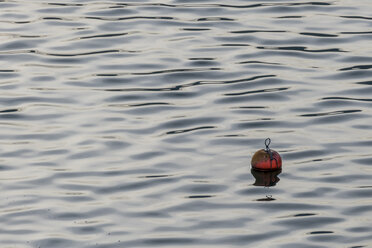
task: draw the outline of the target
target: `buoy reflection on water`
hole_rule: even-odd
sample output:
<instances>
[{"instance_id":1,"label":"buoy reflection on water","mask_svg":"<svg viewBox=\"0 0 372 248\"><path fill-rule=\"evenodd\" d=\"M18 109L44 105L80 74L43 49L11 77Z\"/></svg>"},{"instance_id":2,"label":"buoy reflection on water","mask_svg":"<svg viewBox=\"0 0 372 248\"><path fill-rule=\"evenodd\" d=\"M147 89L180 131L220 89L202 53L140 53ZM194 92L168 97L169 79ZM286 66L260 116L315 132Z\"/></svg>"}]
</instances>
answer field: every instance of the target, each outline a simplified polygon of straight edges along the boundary
<instances>
[{"instance_id":1,"label":"buoy reflection on water","mask_svg":"<svg viewBox=\"0 0 372 248\"><path fill-rule=\"evenodd\" d=\"M255 179L254 186L258 186L271 187L276 185L280 180L281 179L277 176L281 173L281 170L269 171L260 171L253 169L251 169L251 172Z\"/></svg>"}]
</instances>

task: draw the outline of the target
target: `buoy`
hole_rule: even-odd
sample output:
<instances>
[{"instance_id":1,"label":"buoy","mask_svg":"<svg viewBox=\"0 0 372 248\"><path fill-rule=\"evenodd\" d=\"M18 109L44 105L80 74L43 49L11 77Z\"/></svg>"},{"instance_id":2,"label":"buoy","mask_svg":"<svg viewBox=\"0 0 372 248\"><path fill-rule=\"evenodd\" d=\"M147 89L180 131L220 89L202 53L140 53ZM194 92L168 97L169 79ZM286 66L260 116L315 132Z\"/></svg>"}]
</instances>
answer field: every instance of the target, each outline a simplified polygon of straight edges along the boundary
<instances>
[{"instance_id":1,"label":"buoy","mask_svg":"<svg viewBox=\"0 0 372 248\"><path fill-rule=\"evenodd\" d=\"M278 152L269 148L270 142L271 144L271 140L272 139L268 138L265 140L265 144L266 148L264 149L258 150L253 156L251 162L252 168L256 170L263 171L272 171L281 169L282 165L282 160Z\"/></svg>"}]
</instances>

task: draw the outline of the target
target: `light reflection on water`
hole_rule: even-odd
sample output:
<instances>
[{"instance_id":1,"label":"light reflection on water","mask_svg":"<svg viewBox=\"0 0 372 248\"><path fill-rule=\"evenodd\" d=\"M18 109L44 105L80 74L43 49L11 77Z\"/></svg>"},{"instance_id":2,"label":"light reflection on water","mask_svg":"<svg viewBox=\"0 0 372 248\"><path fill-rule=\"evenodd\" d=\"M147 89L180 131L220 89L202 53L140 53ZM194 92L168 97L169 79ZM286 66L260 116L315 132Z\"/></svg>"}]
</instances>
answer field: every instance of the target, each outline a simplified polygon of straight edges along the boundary
<instances>
[{"instance_id":1,"label":"light reflection on water","mask_svg":"<svg viewBox=\"0 0 372 248\"><path fill-rule=\"evenodd\" d=\"M5 247L182 247L250 246L269 247L367 247L371 244L372 178L371 163L371 69L371 3L367 1L300 2L282 1L234 1L227 3L212 1L197 2L193 1L133 2L114 1L106 2L65 0L60 3L44 1L0 1L0 189L1 244ZM283 171L279 174L250 172L250 158L268 136L272 139L272 147L283 156Z\"/></svg>"}]
</instances>

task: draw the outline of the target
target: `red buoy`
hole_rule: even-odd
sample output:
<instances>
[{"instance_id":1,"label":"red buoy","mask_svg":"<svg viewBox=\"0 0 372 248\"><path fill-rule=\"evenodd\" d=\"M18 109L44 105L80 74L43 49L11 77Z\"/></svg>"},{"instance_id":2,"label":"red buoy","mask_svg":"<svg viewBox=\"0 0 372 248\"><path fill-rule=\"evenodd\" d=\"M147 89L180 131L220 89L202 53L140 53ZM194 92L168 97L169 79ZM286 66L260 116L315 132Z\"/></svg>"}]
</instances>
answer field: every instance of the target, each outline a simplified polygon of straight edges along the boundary
<instances>
[{"instance_id":1,"label":"red buoy","mask_svg":"<svg viewBox=\"0 0 372 248\"><path fill-rule=\"evenodd\" d=\"M265 143L266 149L262 149L257 151L253 156L251 162L252 168L256 170L263 171L272 171L281 169L282 165L282 160L278 152L269 148L270 142L271 144L271 138L266 138Z\"/></svg>"}]
</instances>

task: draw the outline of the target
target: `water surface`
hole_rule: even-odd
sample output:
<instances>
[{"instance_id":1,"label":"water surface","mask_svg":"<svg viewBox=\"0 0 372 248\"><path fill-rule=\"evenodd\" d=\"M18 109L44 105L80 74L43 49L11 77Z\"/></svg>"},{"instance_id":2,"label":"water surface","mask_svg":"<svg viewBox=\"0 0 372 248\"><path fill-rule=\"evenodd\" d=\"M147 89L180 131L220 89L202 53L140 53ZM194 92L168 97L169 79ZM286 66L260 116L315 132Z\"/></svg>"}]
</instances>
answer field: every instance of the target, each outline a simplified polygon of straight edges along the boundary
<instances>
[{"instance_id":1,"label":"water surface","mask_svg":"<svg viewBox=\"0 0 372 248\"><path fill-rule=\"evenodd\" d=\"M372 48L372 4L369 0L301 1L268 0L202 1L89 1L64 0L60 2L0 0L0 219L2 223L0 237L2 247L292 247L300 248L321 247L372 247L372 133ZM278 175L271 175L262 184L262 175L251 174L250 159L255 151L262 148L267 137L272 139L271 147L281 154L284 162L283 171Z\"/></svg>"}]
</instances>

